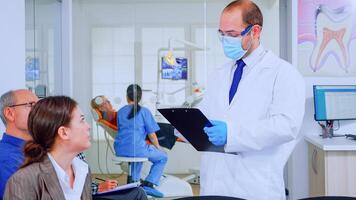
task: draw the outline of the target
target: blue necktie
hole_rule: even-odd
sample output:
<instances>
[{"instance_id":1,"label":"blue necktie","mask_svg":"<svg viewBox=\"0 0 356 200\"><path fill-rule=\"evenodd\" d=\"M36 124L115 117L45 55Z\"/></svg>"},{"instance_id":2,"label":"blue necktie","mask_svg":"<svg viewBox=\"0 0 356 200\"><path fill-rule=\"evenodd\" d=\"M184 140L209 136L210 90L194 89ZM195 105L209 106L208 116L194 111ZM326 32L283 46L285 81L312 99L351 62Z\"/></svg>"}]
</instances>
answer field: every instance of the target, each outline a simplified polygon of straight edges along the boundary
<instances>
[{"instance_id":1,"label":"blue necktie","mask_svg":"<svg viewBox=\"0 0 356 200\"><path fill-rule=\"evenodd\" d=\"M230 104L236 92L240 81L242 76L243 70L243 66L244 68L245 64L242 59L238 60L236 62L237 67L234 73L233 80L230 88L229 95L229 104Z\"/></svg>"}]
</instances>

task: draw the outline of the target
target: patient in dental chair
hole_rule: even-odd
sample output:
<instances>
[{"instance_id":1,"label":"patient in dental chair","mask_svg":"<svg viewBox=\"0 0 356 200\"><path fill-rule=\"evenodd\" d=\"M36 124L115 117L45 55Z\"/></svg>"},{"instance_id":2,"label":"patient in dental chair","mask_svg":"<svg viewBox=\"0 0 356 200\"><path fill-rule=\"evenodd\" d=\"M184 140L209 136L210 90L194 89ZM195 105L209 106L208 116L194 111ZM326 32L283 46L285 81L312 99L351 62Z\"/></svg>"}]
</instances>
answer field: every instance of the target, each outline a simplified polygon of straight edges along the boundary
<instances>
[{"instance_id":1,"label":"patient in dental chair","mask_svg":"<svg viewBox=\"0 0 356 200\"><path fill-rule=\"evenodd\" d=\"M97 96L91 100L91 106L92 108L97 110L100 111L101 114L104 120L108 121L111 124L116 126L117 128L117 113L114 109L110 101L103 95L98 95L100 96Z\"/></svg>"},{"instance_id":2,"label":"patient in dental chair","mask_svg":"<svg viewBox=\"0 0 356 200\"><path fill-rule=\"evenodd\" d=\"M106 96L102 95L98 95L91 100L91 107L96 110L99 111L103 119L113 126L109 126L117 130L117 113L114 109L111 103ZM158 123L160 130L156 132L157 137L159 142L161 146L171 150L175 144L177 140L177 136L174 135L174 128L172 125L165 123Z\"/></svg>"}]
</instances>

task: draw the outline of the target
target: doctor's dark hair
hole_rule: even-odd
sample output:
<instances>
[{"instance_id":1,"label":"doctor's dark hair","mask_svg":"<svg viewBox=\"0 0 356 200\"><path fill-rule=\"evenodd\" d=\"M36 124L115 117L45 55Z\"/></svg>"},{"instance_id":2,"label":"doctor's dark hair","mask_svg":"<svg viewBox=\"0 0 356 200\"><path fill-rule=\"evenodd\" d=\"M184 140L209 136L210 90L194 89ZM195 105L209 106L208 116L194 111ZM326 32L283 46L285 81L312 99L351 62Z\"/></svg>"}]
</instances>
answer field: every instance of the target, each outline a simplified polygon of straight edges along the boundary
<instances>
[{"instance_id":1,"label":"doctor's dark hair","mask_svg":"<svg viewBox=\"0 0 356 200\"><path fill-rule=\"evenodd\" d=\"M73 110L77 107L78 103L69 97L65 96L52 96L40 100L36 103L29 113L28 124L28 129L29 133L33 138L25 144L24 149L25 160L21 168L23 168L33 163L44 161L43 160L48 151L53 147L55 140L57 136L58 130L61 126L69 126L72 116Z\"/></svg>"},{"instance_id":2,"label":"doctor's dark hair","mask_svg":"<svg viewBox=\"0 0 356 200\"><path fill-rule=\"evenodd\" d=\"M240 7L242 11L242 21L247 25L260 25L262 28L263 24L263 17L262 13L260 9L255 3L250 0L235 0L230 3L224 8L223 12L229 12L234 10L235 8Z\"/></svg>"},{"instance_id":3,"label":"doctor's dark hair","mask_svg":"<svg viewBox=\"0 0 356 200\"><path fill-rule=\"evenodd\" d=\"M132 84L128 86L127 91L127 97L129 100L134 102L134 104L129 115L128 114L128 119L129 119L133 118L136 114L137 113L140 111L141 107L138 103L139 103L142 97L142 90L140 86L136 84Z\"/></svg>"}]
</instances>

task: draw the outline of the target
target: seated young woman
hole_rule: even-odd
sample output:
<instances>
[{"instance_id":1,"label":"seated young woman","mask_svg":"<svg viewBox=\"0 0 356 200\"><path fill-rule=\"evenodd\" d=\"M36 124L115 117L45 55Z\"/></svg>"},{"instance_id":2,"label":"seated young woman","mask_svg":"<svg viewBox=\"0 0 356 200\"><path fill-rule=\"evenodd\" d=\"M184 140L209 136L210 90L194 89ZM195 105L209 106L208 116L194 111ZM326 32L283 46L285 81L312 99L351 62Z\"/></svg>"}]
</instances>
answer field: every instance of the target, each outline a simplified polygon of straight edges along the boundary
<instances>
[{"instance_id":1,"label":"seated young woman","mask_svg":"<svg viewBox=\"0 0 356 200\"><path fill-rule=\"evenodd\" d=\"M86 122L82 112L75 101L69 97L63 96L54 96L42 99L36 103L30 112L28 122L28 130L33 139L26 143L24 149L25 161L18 171L10 178L6 186L4 197L5 200L33 199L91 199L91 178L88 166L85 162L76 157L79 153L84 151L89 148L91 144L89 131L91 126Z\"/></svg>"}]
</instances>

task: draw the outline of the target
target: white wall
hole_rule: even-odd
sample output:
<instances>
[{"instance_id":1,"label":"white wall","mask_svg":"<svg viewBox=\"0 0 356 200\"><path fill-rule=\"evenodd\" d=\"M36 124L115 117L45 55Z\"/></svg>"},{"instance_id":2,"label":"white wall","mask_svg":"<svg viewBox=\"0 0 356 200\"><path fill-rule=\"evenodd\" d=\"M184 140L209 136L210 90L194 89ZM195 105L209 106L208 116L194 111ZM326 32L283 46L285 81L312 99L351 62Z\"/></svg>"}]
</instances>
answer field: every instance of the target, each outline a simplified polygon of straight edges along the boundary
<instances>
[{"instance_id":1,"label":"white wall","mask_svg":"<svg viewBox=\"0 0 356 200\"><path fill-rule=\"evenodd\" d=\"M288 163L288 182L291 198L292 199L297 199L309 197L309 186L308 163L308 149L307 142L302 139L297 145ZM318 135L322 133L320 128L314 119L314 112L313 95L312 86L320 84L329 85L355 85L356 81L355 77L336 78L334 77L305 77L306 89L306 103L304 120L301 129L301 135ZM297 1L283 0L287 1L288 17L288 31L289 35L288 40L289 42L287 51L289 52L290 61L292 62L293 66L298 67L297 42ZM336 134L355 133L356 127L356 120L352 120L348 121L340 121L341 128L334 133Z\"/></svg>"},{"instance_id":2,"label":"white wall","mask_svg":"<svg viewBox=\"0 0 356 200\"><path fill-rule=\"evenodd\" d=\"M0 51L0 95L7 91L11 89L25 88L25 5L24 0L17 0L15 1L1 1L0 12L0 42L1 46ZM4 126L0 121L0 134L4 133Z\"/></svg>"}]
</instances>

